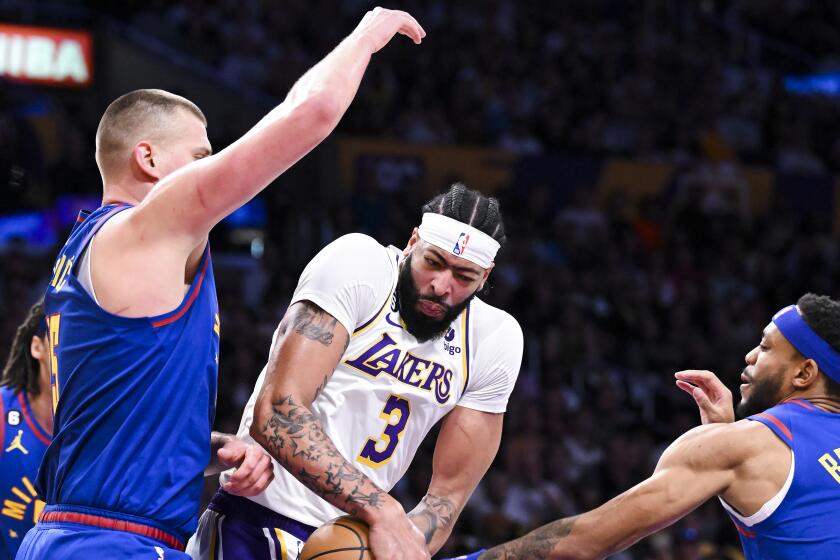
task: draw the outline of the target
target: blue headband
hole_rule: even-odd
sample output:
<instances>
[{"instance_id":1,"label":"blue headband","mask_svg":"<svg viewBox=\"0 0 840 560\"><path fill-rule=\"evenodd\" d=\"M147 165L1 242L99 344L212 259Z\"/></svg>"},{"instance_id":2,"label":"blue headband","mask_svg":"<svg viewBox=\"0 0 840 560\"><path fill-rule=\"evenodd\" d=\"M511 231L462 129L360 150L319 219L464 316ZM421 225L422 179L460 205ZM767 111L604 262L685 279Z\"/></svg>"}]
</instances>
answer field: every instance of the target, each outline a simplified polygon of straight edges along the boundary
<instances>
[{"instance_id":1,"label":"blue headband","mask_svg":"<svg viewBox=\"0 0 840 560\"><path fill-rule=\"evenodd\" d=\"M834 380L840 383L840 354L810 328L802 318L796 305L791 305L776 313L772 320L783 335L795 348L807 358L815 360L820 370Z\"/></svg>"}]
</instances>

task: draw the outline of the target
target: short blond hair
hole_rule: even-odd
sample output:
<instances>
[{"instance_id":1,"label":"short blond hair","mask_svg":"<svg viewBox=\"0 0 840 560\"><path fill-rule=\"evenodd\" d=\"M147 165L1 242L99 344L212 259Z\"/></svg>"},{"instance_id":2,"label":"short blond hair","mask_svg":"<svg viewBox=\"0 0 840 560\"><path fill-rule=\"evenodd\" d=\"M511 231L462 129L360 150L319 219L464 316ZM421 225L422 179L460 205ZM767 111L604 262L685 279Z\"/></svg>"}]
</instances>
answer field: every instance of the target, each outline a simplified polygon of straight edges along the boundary
<instances>
[{"instance_id":1,"label":"short blond hair","mask_svg":"<svg viewBox=\"0 0 840 560\"><path fill-rule=\"evenodd\" d=\"M206 126L208 122L202 111L192 102L181 96L159 89L141 89L124 94L109 105L100 121L96 135L96 160L102 173L111 168L115 162L129 153L137 142L144 137L150 140L160 139L170 132L170 119L178 110L184 110L194 115Z\"/></svg>"}]
</instances>

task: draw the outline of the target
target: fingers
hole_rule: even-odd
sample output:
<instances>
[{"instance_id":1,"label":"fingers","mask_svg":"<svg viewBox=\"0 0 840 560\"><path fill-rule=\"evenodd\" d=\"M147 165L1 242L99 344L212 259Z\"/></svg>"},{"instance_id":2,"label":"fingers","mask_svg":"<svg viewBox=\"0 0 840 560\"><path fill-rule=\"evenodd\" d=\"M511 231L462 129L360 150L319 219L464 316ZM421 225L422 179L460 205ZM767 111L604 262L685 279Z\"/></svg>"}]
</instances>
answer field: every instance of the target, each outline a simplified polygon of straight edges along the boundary
<instances>
[{"instance_id":1,"label":"fingers","mask_svg":"<svg viewBox=\"0 0 840 560\"><path fill-rule=\"evenodd\" d=\"M416 19L406 12L400 12L400 15L403 17L404 21L403 25L399 28L399 33L408 36L416 44L420 44L422 40L426 35L426 32Z\"/></svg>"},{"instance_id":2,"label":"fingers","mask_svg":"<svg viewBox=\"0 0 840 560\"><path fill-rule=\"evenodd\" d=\"M693 396L693 393L696 386L681 380L676 380L676 384L680 389Z\"/></svg>"},{"instance_id":3,"label":"fingers","mask_svg":"<svg viewBox=\"0 0 840 560\"><path fill-rule=\"evenodd\" d=\"M245 450L243 459L224 486L225 490L231 493L244 496L249 496L258 494L274 479L273 466L269 457L259 446L248 445Z\"/></svg>"},{"instance_id":4,"label":"fingers","mask_svg":"<svg viewBox=\"0 0 840 560\"><path fill-rule=\"evenodd\" d=\"M686 370L675 373L676 379L688 382L702 387L708 392L716 394L720 394L724 393L728 390L724 384L720 381L714 373L704 370Z\"/></svg>"},{"instance_id":5,"label":"fingers","mask_svg":"<svg viewBox=\"0 0 840 560\"><path fill-rule=\"evenodd\" d=\"M232 486L229 482L225 487L225 491L239 496L248 497L255 496L261 493L270 485L274 478L274 472L270 465L270 461L267 459L267 468L263 470L261 475L254 482L249 484L245 483L236 486Z\"/></svg>"},{"instance_id":6,"label":"fingers","mask_svg":"<svg viewBox=\"0 0 840 560\"><path fill-rule=\"evenodd\" d=\"M707 404L711 405L710 399L706 393L701 387L693 385L684 381L679 380L675 381L678 387L693 397L699 406L702 406Z\"/></svg>"},{"instance_id":7,"label":"fingers","mask_svg":"<svg viewBox=\"0 0 840 560\"><path fill-rule=\"evenodd\" d=\"M244 455L244 449L238 446L233 446L229 443L217 450L217 455L221 462L228 466L234 466L242 460Z\"/></svg>"}]
</instances>

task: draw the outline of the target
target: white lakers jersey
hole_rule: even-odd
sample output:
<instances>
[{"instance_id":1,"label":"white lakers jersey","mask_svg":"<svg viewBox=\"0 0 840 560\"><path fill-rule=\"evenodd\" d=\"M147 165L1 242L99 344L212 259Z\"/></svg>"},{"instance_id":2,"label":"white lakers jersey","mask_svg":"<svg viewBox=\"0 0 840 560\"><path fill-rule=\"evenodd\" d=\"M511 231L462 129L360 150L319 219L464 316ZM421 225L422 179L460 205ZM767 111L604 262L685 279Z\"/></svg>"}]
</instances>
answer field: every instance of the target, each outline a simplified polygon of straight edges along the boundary
<instances>
[{"instance_id":1,"label":"white lakers jersey","mask_svg":"<svg viewBox=\"0 0 840 560\"><path fill-rule=\"evenodd\" d=\"M407 470L417 449L433 425L457 405L488 412L503 412L519 371L524 341L519 324L508 314L475 298L440 339L420 343L404 328L394 302L401 252L393 247L385 248L368 236L353 233L336 240L321 251L305 268L291 302L310 300L332 315L351 333L350 342L335 371L310 408L343 456L381 488L388 492ZM313 493L275 461L275 479L266 491L251 499L283 515L315 527L344 513ZM237 435L248 442L254 406L266 374L264 369L248 402Z\"/></svg>"}]
</instances>

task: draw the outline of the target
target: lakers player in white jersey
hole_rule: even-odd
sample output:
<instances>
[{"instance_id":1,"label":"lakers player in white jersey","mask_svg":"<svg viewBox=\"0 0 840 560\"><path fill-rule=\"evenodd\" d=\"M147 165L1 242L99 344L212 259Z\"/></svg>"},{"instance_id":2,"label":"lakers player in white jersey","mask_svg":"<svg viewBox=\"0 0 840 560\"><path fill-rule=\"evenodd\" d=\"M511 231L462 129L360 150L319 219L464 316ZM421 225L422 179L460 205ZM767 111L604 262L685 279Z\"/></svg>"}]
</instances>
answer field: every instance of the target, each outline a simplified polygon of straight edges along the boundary
<instances>
[{"instance_id":1,"label":"lakers player in white jersey","mask_svg":"<svg viewBox=\"0 0 840 560\"><path fill-rule=\"evenodd\" d=\"M268 361L243 414L238 436L258 440L275 459L275 479L266 491L248 500L219 491L203 518L190 550L194 558L294 560L312 529L346 512L369 523L373 552L378 559L427 558L443 545L462 509L497 452L502 431L502 416L520 368L523 345L522 330L513 317L473 296L484 287L505 233L497 201L458 184L423 207L421 226L415 228L405 249L383 246L368 236L352 233L333 242L316 255L303 272L289 308L275 334ZM405 473L426 433L442 419L433 459L433 474L428 493L409 514L387 493Z\"/></svg>"}]
</instances>

